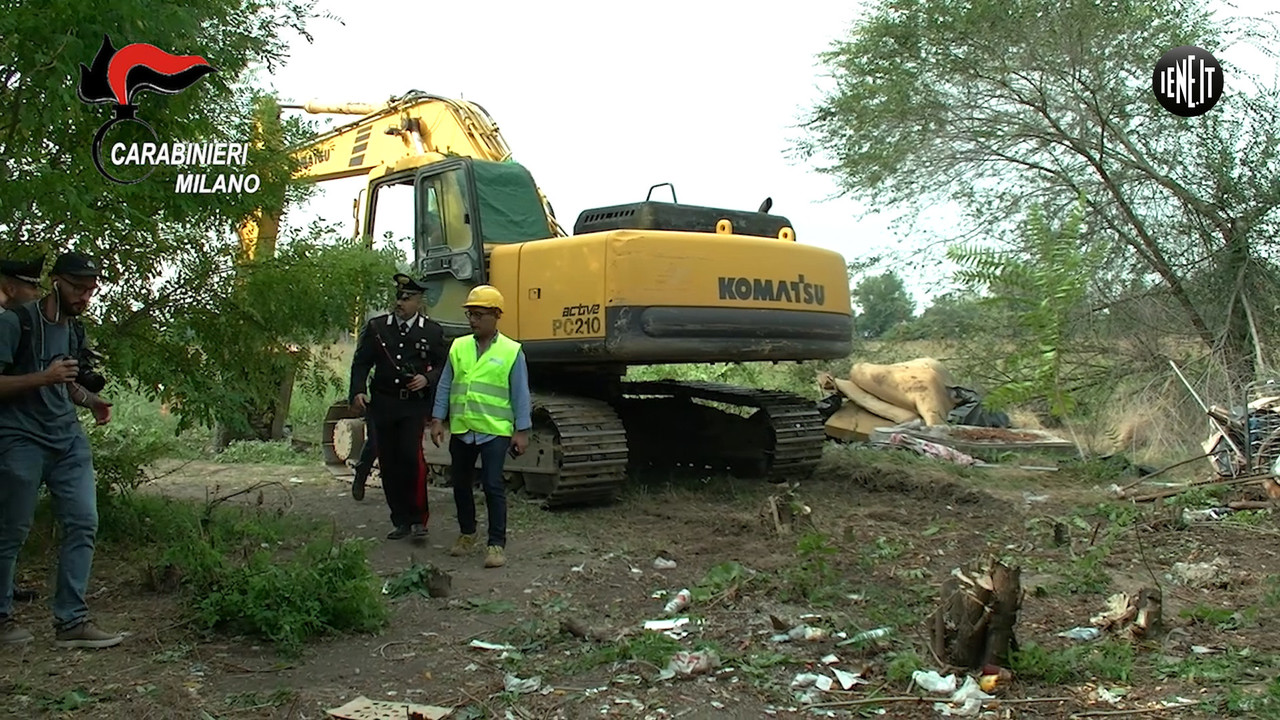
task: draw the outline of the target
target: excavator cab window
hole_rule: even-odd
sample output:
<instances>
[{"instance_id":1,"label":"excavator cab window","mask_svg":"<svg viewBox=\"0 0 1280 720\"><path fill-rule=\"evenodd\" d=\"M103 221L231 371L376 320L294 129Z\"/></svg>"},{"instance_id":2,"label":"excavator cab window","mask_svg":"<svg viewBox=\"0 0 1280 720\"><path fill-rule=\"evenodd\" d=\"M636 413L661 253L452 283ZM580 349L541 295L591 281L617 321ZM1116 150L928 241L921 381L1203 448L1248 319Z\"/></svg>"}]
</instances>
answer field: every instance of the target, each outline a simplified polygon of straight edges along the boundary
<instances>
[{"instance_id":1,"label":"excavator cab window","mask_svg":"<svg viewBox=\"0 0 1280 720\"><path fill-rule=\"evenodd\" d=\"M399 270L406 271L412 268L418 257L418 251L413 208L414 204L414 185L412 177L404 180L380 184L373 189L371 223L371 235L375 248L393 248L401 253L403 259Z\"/></svg>"},{"instance_id":2,"label":"excavator cab window","mask_svg":"<svg viewBox=\"0 0 1280 720\"><path fill-rule=\"evenodd\" d=\"M484 281L483 254L478 235L478 223L473 222L473 200L468 163L464 161L447 161L419 170L416 175L417 209L421 252L417 256L416 269L423 276L427 289L423 296L427 313L450 330L465 332L468 324L461 306L472 287Z\"/></svg>"}]
</instances>

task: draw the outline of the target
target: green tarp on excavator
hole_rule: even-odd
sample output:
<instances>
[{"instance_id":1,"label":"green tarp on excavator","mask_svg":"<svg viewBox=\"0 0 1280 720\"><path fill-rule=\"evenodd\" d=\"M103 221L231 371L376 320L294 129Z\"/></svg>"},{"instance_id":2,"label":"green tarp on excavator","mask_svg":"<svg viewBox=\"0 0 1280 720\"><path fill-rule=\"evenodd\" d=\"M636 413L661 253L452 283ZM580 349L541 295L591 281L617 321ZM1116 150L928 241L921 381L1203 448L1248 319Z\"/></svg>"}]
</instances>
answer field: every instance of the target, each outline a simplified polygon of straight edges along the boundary
<instances>
[{"instance_id":1,"label":"green tarp on excavator","mask_svg":"<svg viewBox=\"0 0 1280 720\"><path fill-rule=\"evenodd\" d=\"M472 166L484 243L504 244L553 237L535 183L527 169L515 162L497 162L474 160Z\"/></svg>"}]
</instances>

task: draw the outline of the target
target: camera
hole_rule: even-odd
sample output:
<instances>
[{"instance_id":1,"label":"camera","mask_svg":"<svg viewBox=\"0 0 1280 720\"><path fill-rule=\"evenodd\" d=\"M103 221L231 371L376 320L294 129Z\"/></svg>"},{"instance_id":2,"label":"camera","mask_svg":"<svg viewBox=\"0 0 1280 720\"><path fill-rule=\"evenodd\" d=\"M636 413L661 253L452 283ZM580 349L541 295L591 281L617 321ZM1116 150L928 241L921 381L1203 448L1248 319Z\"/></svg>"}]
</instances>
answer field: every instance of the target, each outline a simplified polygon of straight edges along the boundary
<instances>
[{"instance_id":1,"label":"camera","mask_svg":"<svg viewBox=\"0 0 1280 720\"><path fill-rule=\"evenodd\" d=\"M75 382L90 392L97 394L103 390L106 384L106 378L94 369L94 363L102 359L101 355L86 348L81 352L81 357L77 359L78 363L78 370ZM51 362L57 362L63 359L71 359L69 355L62 354L52 358Z\"/></svg>"}]
</instances>

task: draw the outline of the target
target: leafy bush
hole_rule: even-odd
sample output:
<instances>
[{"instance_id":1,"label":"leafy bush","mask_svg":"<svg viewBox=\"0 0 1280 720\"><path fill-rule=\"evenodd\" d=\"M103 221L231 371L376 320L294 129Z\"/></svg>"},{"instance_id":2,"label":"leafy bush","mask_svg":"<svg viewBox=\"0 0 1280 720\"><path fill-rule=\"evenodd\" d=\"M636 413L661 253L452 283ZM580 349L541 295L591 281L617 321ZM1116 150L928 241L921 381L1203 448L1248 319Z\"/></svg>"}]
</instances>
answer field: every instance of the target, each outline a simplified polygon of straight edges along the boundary
<instances>
[{"instance_id":1,"label":"leafy bush","mask_svg":"<svg viewBox=\"0 0 1280 720\"><path fill-rule=\"evenodd\" d=\"M210 507L203 504L138 494L111 497L102 509L100 535L105 546L138 553L145 568L144 582L157 591L181 590L197 627L207 630L240 633L272 642L282 654L297 654L305 642L320 636L349 632L373 632L384 626L389 614L380 597L380 583L368 564L363 540L312 539L326 534L321 523L259 508Z\"/></svg>"}]
</instances>

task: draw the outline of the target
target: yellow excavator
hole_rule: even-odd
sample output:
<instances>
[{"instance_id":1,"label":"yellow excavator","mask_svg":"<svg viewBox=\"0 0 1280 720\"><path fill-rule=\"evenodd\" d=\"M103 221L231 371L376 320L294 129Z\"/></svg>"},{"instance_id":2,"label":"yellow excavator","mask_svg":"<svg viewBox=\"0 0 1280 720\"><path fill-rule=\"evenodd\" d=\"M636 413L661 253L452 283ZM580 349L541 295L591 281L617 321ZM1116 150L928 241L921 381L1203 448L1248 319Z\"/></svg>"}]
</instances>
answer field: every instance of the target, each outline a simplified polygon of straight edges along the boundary
<instances>
[{"instance_id":1,"label":"yellow excavator","mask_svg":"<svg viewBox=\"0 0 1280 720\"><path fill-rule=\"evenodd\" d=\"M625 481L629 467L714 469L784 481L808 477L819 462L826 434L815 401L788 393L709 382L626 381L627 367L635 365L839 359L852 352L853 324L845 261L837 252L799 244L787 218L770 213L770 199L753 212L680 204L670 186L671 202L654 200L655 184L644 201L584 210L568 235L528 170L515 161L490 114L476 103L412 91L380 105L307 103L281 106L310 112L357 115L358 119L325 132L294 151L302 166L296 175L317 181L363 176L368 183L355 203L356 232L372 245L376 238L400 242L425 284L424 309L453 338L470 332L461 304L473 286L490 283L503 293L506 306L499 329L522 344L529 364L534 424L528 452L507 462L508 476L546 507L611 501ZM335 446L335 427L360 420L343 400L329 409L323 440L327 465L345 470L345 456ZM427 462L438 470L449 465L447 444L439 448L425 441ZM267 213L241 231L249 239L267 222L274 228L280 217Z\"/></svg>"}]
</instances>

